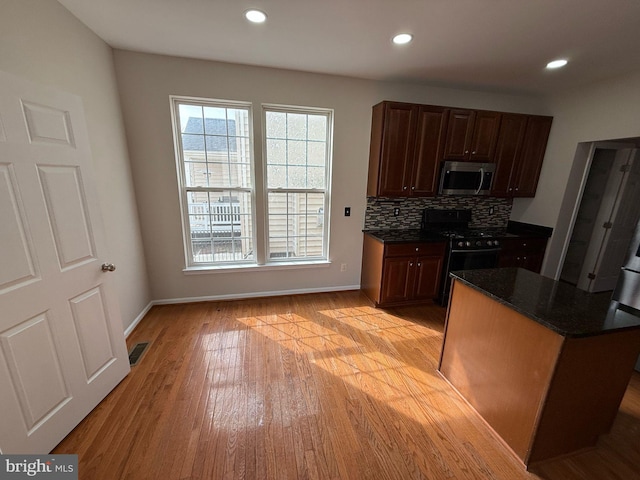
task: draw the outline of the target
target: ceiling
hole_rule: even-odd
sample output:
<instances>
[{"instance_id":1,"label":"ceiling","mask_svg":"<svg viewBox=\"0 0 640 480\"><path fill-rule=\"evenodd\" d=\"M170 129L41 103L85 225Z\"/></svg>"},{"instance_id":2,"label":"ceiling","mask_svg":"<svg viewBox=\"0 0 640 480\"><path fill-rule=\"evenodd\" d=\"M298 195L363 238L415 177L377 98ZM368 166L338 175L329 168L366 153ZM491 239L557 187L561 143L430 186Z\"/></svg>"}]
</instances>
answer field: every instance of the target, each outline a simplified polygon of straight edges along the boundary
<instances>
[{"instance_id":1,"label":"ceiling","mask_svg":"<svg viewBox=\"0 0 640 480\"><path fill-rule=\"evenodd\" d=\"M640 2L636 0L58 0L70 11L112 47L137 51L381 80L400 81L478 89L541 94L557 92L640 69ZM247 23L242 14L249 8L259 8L268 14L267 22L259 25ZM391 44L391 37L400 31L414 34L413 43L401 46ZM544 70L545 63L558 58L567 58L570 64L559 70Z\"/></svg>"}]
</instances>

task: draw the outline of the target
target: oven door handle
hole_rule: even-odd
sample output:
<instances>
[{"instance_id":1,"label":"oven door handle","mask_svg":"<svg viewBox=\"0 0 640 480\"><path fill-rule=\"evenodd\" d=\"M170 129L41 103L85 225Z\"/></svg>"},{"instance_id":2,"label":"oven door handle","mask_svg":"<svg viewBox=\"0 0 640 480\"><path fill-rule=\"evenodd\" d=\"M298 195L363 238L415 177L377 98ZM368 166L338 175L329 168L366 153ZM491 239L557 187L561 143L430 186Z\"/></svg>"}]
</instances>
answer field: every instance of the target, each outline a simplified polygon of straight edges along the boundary
<instances>
[{"instance_id":1,"label":"oven door handle","mask_svg":"<svg viewBox=\"0 0 640 480\"><path fill-rule=\"evenodd\" d=\"M490 249L484 249L464 250L459 250L453 249L452 248L451 253L494 253L499 252L502 250L499 248L494 248Z\"/></svg>"},{"instance_id":2,"label":"oven door handle","mask_svg":"<svg viewBox=\"0 0 640 480\"><path fill-rule=\"evenodd\" d=\"M479 194L482 188L484 176L484 168L482 167L480 167L480 181L478 187L475 192L476 195Z\"/></svg>"}]
</instances>

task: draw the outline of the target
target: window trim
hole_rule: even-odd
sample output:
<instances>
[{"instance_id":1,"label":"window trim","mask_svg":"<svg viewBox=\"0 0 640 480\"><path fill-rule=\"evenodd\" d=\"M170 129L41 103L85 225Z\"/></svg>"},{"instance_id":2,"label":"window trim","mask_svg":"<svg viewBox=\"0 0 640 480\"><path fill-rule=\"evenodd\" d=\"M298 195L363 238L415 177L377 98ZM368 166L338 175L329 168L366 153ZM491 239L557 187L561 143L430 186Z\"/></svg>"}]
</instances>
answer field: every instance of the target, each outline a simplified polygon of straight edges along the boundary
<instances>
[{"instance_id":1,"label":"window trim","mask_svg":"<svg viewBox=\"0 0 640 480\"><path fill-rule=\"evenodd\" d=\"M183 250L185 262L183 273L187 275L230 272L240 272L325 267L331 265L329 248L331 231L331 201L334 123L334 110L330 108L309 107L266 103L261 104L261 117L254 116L254 102L229 100L178 95L169 95L172 128L174 140L174 155L177 175L176 182L178 193L181 221ZM194 262L187 198L188 192L192 190L204 190L202 187L187 187L186 183L179 107L180 104L229 108L242 108L248 110L251 188L240 188L236 190L250 191L252 214L252 239L254 250L253 259L244 261L205 262L199 263ZM267 187L266 126L266 111L276 111L287 113L321 114L327 116L327 139L326 144L325 189L282 189L282 191L307 192L324 192L323 256L301 257L269 258L269 240L268 197L270 191L279 191ZM234 188L216 187L204 187L206 191L228 191ZM260 132L261 138L256 137L256 132ZM256 126L257 117L261 120ZM262 146L257 148L258 141Z\"/></svg>"},{"instance_id":2,"label":"window trim","mask_svg":"<svg viewBox=\"0 0 640 480\"><path fill-rule=\"evenodd\" d=\"M331 205L331 175L333 159L333 134L334 110L330 108L310 107L279 104L263 103L261 119L262 141L262 156L261 160L262 168L263 207L261 213L264 218L264 248L265 264L272 265L284 265L289 264L329 262L330 219ZM325 189L268 188L267 139L267 112L295 113L327 116L327 133L325 153ZM324 193L323 245L322 256L306 257L297 257L269 258L270 245L269 230L269 197L270 192L315 193Z\"/></svg>"},{"instance_id":3,"label":"window trim","mask_svg":"<svg viewBox=\"0 0 640 480\"><path fill-rule=\"evenodd\" d=\"M257 208L256 199L255 151L253 125L253 102L245 102L186 96L170 95L171 118L173 131L178 193L182 228L182 239L185 262L185 270L197 270L249 266L258 264L257 243L256 218L259 213ZM229 108L246 109L248 113L249 137L250 169L251 187L188 187L185 175L185 160L183 154L182 133L180 129L179 108L181 104L200 107L207 106L222 108ZM233 191L249 192L252 211L251 219L252 227L252 242L254 246L254 258L250 260L241 260L217 262L194 262L193 249L191 235L191 227L189 222L188 201L187 196L190 191L216 192Z\"/></svg>"}]
</instances>

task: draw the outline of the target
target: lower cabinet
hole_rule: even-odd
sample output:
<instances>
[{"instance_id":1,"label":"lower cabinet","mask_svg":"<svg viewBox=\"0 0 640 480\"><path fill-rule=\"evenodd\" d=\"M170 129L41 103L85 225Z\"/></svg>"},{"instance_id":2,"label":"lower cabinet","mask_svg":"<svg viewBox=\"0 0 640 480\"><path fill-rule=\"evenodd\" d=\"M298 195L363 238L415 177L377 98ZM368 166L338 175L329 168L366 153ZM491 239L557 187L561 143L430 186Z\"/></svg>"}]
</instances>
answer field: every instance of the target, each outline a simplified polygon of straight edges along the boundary
<instances>
[{"instance_id":1,"label":"lower cabinet","mask_svg":"<svg viewBox=\"0 0 640 480\"><path fill-rule=\"evenodd\" d=\"M385 244L365 234L364 243L361 288L370 299L378 306L386 306L425 302L437 298L439 290L446 246L446 242L426 243L417 243Z\"/></svg>"},{"instance_id":2,"label":"lower cabinet","mask_svg":"<svg viewBox=\"0 0 640 480\"><path fill-rule=\"evenodd\" d=\"M546 250L547 238L533 237L518 237L516 238L506 238L502 240L502 247L499 258L499 267L518 267L527 269L537 273L540 273Z\"/></svg>"}]
</instances>

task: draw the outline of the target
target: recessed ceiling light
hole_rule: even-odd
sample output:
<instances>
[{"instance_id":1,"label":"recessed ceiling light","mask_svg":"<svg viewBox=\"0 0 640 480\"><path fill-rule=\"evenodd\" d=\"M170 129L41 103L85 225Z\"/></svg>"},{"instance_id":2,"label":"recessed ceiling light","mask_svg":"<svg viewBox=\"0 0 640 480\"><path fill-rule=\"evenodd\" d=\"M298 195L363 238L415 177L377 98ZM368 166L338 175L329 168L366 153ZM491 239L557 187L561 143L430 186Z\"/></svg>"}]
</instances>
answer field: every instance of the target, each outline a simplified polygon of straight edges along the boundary
<instances>
[{"instance_id":1,"label":"recessed ceiling light","mask_svg":"<svg viewBox=\"0 0 640 480\"><path fill-rule=\"evenodd\" d=\"M549 62L546 66L547 69L555 69L560 68L566 65L569 62L565 59L560 59Z\"/></svg>"},{"instance_id":2,"label":"recessed ceiling light","mask_svg":"<svg viewBox=\"0 0 640 480\"><path fill-rule=\"evenodd\" d=\"M400 45L401 44L406 44L412 41L413 36L411 34L405 33L401 33L396 35L392 38L393 43Z\"/></svg>"},{"instance_id":3,"label":"recessed ceiling light","mask_svg":"<svg viewBox=\"0 0 640 480\"><path fill-rule=\"evenodd\" d=\"M250 9L245 12L245 18L251 22L256 23L262 23L266 21L267 15L263 12L259 10L255 9Z\"/></svg>"}]
</instances>

